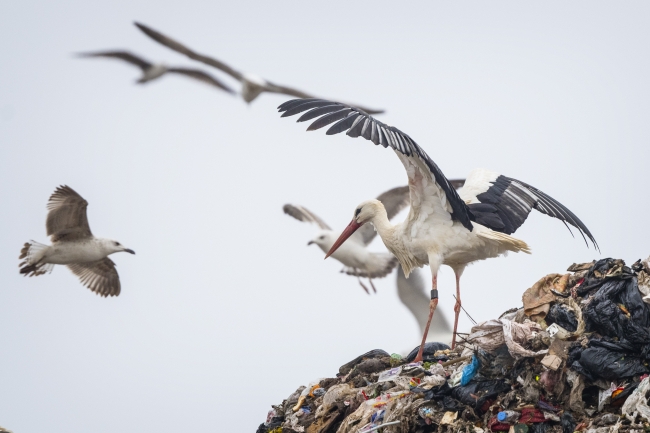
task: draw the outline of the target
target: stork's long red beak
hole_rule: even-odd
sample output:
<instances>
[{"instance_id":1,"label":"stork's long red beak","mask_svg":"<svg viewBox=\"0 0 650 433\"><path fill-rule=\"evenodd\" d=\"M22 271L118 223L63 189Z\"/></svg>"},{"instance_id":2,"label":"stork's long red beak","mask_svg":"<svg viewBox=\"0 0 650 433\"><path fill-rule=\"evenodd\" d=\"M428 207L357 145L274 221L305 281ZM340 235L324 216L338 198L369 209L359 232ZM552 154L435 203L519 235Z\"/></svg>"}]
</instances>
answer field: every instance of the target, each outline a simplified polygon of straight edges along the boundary
<instances>
[{"instance_id":1,"label":"stork's long red beak","mask_svg":"<svg viewBox=\"0 0 650 433\"><path fill-rule=\"evenodd\" d=\"M358 223L353 219L345 229L330 249L324 258L326 259L334 253L353 233L363 225Z\"/></svg>"}]
</instances>

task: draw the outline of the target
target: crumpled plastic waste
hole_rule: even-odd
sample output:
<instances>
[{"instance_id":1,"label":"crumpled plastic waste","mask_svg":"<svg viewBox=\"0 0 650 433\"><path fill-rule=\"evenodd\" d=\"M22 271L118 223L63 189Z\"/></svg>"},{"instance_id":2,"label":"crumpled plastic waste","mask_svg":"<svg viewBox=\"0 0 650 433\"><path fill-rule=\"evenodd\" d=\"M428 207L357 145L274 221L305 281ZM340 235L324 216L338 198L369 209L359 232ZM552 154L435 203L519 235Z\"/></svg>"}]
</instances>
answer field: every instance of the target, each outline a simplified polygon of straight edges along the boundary
<instances>
[{"instance_id":1,"label":"crumpled plastic waste","mask_svg":"<svg viewBox=\"0 0 650 433\"><path fill-rule=\"evenodd\" d=\"M480 324L473 327L469 336L468 341L489 352L494 352L505 343L511 356L517 359L523 357L532 357L542 355L547 353L546 349L535 351L530 350L525 347L542 331L540 325L528 320L523 323L518 323L504 318L496 320L491 320Z\"/></svg>"},{"instance_id":2,"label":"crumpled plastic waste","mask_svg":"<svg viewBox=\"0 0 650 433\"><path fill-rule=\"evenodd\" d=\"M462 372L462 376L460 382L461 386L467 385L473 377L477 374L480 367L480 362L478 356L474 355L472 358L472 362L468 365L463 368Z\"/></svg>"},{"instance_id":3,"label":"crumpled plastic waste","mask_svg":"<svg viewBox=\"0 0 650 433\"><path fill-rule=\"evenodd\" d=\"M622 406L621 410L628 420L634 421L637 415L641 415L646 421L650 421L650 408L647 403L647 395L650 388L650 377L645 377L641 382L634 392L630 395Z\"/></svg>"},{"instance_id":4,"label":"crumpled plastic waste","mask_svg":"<svg viewBox=\"0 0 650 433\"><path fill-rule=\"evenodd\" d=\"M603 259L588 263L571 265L566 274L549 274L525 291L522 308L510 309L496 319L477 324L454 350L441 343L426 343L423 363L412 363L418 348L405 357L378 349L367 352L340 367L335 377L320 379L300 387L280 404L273 406L257 433L397 433L468 432L483 433L499 431L518 433L628 433L650 431L650 297L650 289L643 285L650 280L650 258L627 267L621 259Z\"/></svg>"}]
</instances>

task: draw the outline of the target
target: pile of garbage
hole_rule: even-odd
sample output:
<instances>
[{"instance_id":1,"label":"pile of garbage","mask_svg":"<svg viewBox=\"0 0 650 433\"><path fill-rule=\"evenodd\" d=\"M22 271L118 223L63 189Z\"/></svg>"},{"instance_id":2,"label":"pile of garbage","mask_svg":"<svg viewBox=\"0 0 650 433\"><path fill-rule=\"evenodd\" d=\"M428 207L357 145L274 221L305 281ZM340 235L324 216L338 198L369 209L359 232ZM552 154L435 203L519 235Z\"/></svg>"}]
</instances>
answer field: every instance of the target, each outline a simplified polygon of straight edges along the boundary
<instances>
[{"instance_id":1,"label":"pile of garbage","mask_svg":"<svg viewBox=\"0 0 650 433\"><path fill-rule=\"evenodd\" d=\"M272 407L257 433L367 433L378 430L384 433L472 432L561 433L650 432L650 407L648 403L650 383L650 258L627 267L622 260L608 259L570 266L567 274L546 275L523 294L523 307L507 311L498 318L474 326L469 335L462 335L454 350L441 343L426 343L423 363L413 363L419 346L406 357L381 350L369 351L340 367L336 377L320 379L299 388L280 404Z\"/></svg>"}]
</instances>

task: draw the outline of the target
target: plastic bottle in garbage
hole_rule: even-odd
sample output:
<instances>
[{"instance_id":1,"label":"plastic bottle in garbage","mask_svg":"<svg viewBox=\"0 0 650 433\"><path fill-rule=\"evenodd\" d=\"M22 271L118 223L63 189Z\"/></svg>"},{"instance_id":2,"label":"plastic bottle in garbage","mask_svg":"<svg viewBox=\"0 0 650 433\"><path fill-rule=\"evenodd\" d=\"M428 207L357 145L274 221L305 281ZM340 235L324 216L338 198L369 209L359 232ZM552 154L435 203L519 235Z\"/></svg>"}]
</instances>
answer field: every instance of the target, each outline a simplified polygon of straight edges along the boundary
<instances>
[{"instance_id":1,"label":"plastic bottle in garbage","mask_svg":"<svg viewBox=\"0 0 650 433\"><path fill-rule=\"evenodd\" d=\"M497 414L497 420L502 423L506 423L513 424L519 419L520 415L520 413L515 411L502 411Z\"/></svg>"}]
</instances>

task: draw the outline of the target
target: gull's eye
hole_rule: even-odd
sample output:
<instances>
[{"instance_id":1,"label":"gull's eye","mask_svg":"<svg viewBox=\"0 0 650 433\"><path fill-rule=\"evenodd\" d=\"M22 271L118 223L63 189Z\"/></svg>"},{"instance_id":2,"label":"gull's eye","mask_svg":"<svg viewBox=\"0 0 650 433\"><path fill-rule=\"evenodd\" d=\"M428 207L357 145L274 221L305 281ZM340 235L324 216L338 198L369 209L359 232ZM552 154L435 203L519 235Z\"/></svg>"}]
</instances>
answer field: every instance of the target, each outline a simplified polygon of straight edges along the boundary
<instances>
[{"instance_id":1,"label":"gull's eye","mask_svg":"<svg viewBox=\"0 0 650 433\"><path fill-rule=\"evenodd\" d=\"M325 239L325 236L320 236L319 239L321 240Z\"/></svg>"},{"instance_id":2,"label":"gull's eye","mask_svg":"<svg viewBox=\"0 0 650 433\"><path fill-rule=\"evenodd\" d=\"M119 242L114 242L115 246L119 246L120 245Z\"/></svg>"}]
</instances>

